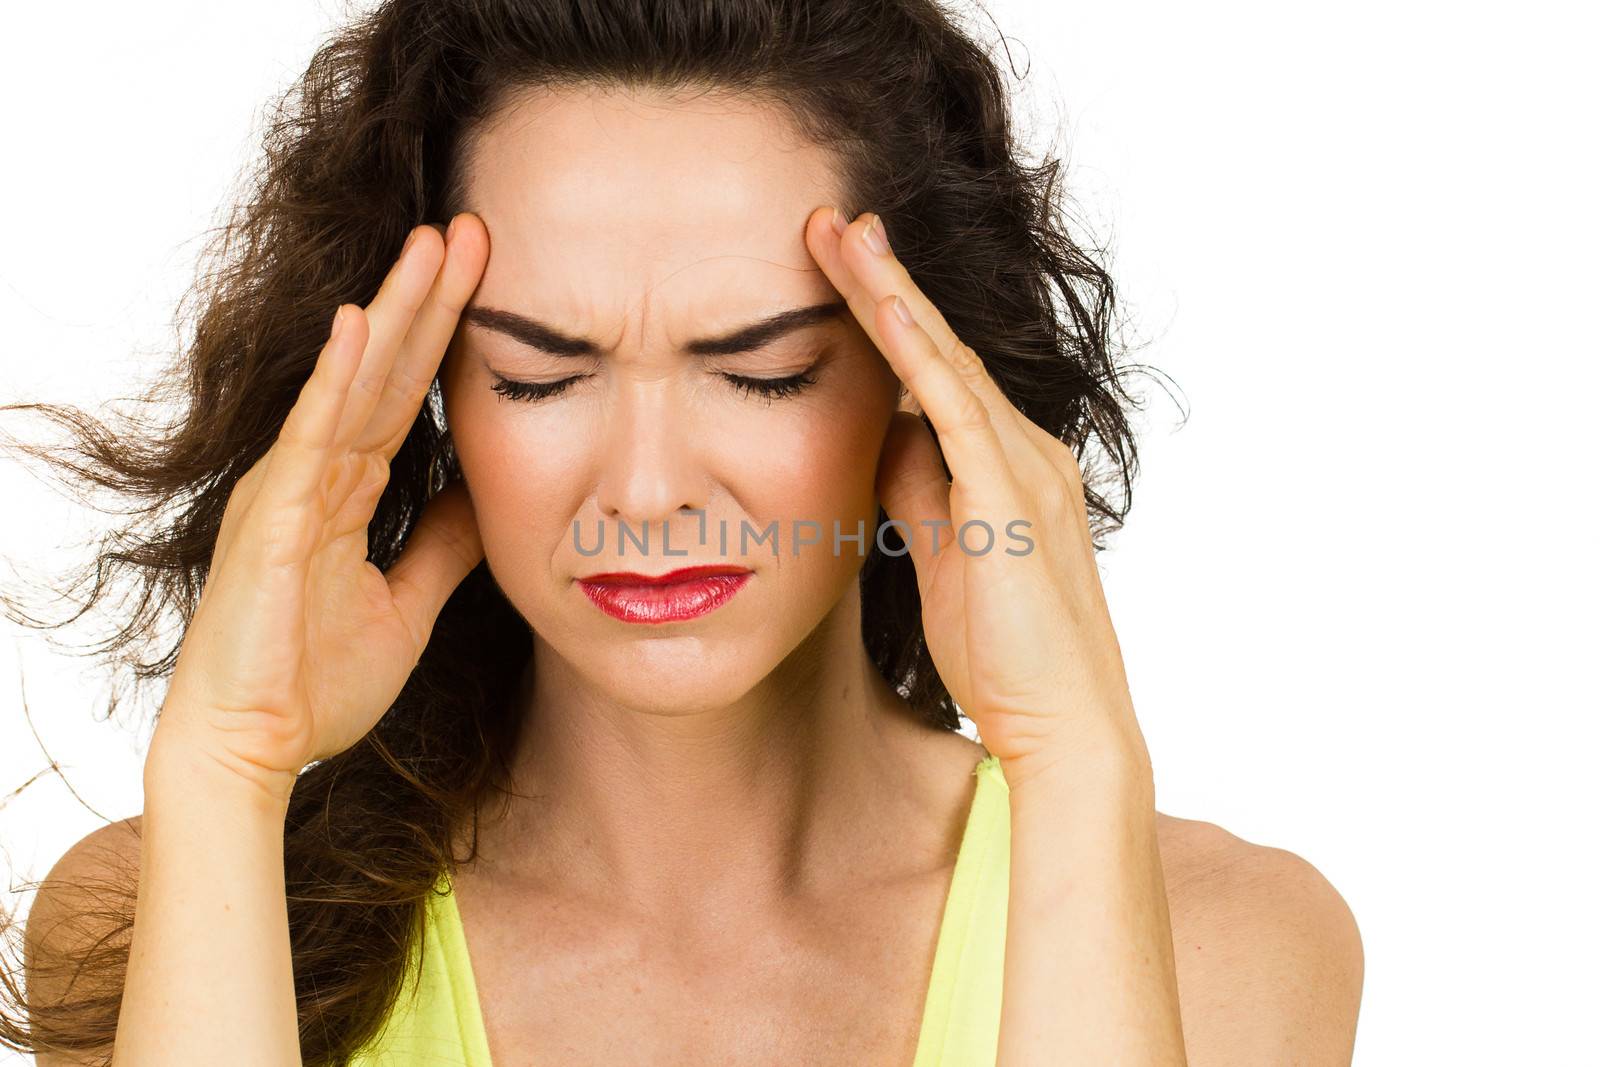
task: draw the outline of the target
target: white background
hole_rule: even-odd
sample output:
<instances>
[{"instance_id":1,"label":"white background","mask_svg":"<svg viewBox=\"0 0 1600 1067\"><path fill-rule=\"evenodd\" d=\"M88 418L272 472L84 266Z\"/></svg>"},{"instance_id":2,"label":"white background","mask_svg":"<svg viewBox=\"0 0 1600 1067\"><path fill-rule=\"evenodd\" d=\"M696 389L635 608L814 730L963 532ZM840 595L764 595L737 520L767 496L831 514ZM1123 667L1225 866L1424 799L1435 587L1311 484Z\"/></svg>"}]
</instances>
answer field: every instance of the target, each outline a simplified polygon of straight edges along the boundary
<instances>
[{"instance_id":1,"label":"white background","mask_svg":"<svg viewBox=\"0 0 1600 1067\"><path fill-rule=\"evenodd\" d=\"M1595 730L1595 391L1596 188L1594 32L1575 5L1379 4L991 2L1025 82L1019 104L1033 142L1061 133L1077 212L1104 244L1143 359L1173 377L1189 419L1149 380L1134 511L1100 564L1157 776L1158 807L1306 857L1345 895L1363 931L1367 970L1356 1063L1593 1063ZM172 341L169 319L201 241L252 147L261 107L296 75L339 10L331 3L29 5L7 13L0 199L8 213L0 254L0 398L97 404L132 394ZM39 736L82 800L111 819L139 811L141 734L99 721L105 681L94 667L13 626L0 633L0 797L49 766L20 708L23 683ZM91 520L14 462L0 458L0 556L12 566L51 569L82 560ZM0 806L0 837L13 881L37 877L97 820L52 772Z\"/></svg>"}]
</instances>

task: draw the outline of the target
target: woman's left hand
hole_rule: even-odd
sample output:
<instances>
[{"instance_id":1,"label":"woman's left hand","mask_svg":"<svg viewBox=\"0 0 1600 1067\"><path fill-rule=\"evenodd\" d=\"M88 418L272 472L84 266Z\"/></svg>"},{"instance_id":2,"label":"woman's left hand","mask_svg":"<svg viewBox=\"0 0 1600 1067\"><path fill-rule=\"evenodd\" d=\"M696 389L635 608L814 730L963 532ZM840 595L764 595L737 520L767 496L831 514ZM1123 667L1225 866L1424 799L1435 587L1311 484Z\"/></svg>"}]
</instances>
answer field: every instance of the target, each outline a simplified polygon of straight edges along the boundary
<instances>
[{"instance_id":1,"label":"woman's left hand","mask_svg":"<svg viewBox=\"0 0 1600 1067\"><path fill-rule=\"evenodd\" d=\"M991 378L977 353L959 339L886 244L878 216L866 212L840 231L845 219L826 206L809 216L804 234L810 252L932 423L938 442L917 415L897 411L885 439L876 482L883 508L909 546L921 595L924 630L931 657L951 695L975 724L986 750L1002 759L1010 783L1084 749L1147 768L1148 754L1137 725L1120 651L1098 576L1078 461L1069 447L1020 413ZM895 311L898 297L914 321L906 325Z\"/></svg>"}]
</instances>

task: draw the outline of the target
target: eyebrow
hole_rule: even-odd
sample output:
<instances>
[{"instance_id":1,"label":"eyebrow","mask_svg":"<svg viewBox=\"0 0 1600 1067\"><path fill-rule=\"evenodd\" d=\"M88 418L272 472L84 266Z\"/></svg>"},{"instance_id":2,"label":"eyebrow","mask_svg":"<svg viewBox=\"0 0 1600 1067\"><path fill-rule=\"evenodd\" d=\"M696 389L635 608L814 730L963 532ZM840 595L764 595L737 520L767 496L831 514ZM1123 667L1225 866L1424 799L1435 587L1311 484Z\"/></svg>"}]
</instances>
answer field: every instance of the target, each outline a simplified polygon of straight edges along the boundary
<instances>
[{"instance_id":1,"label":"eyebrow","mask_svg":"<svg viewBox=\"0 0 1600 1067\"><path fill-rule=\"evenodd\" d=\"M826 322L847 312L848 301L839 300L785 310L718 336L692 340L683 347L690 354L704 356L732 355L758 349L790 333ZM505 310L473 305L462 311L463 320L507 336L524 345L558 357L592 357L602 354L603 348L591 339L570 335L528 316Z\"/></svg>"}]
</instances>

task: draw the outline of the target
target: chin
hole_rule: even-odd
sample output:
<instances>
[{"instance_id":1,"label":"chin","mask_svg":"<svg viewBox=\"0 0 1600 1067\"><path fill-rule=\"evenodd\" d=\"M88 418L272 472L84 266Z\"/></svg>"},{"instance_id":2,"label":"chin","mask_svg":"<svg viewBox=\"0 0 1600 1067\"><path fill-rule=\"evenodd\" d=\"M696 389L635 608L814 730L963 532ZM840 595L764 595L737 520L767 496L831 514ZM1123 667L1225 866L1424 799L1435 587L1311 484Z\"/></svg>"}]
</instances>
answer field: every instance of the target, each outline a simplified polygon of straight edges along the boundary
<instances>
[{"instance_id":1,"label":"chin","mask_svg":"<svg viewBox=\"0 0 1600 1067\"><path fill-rule=\"evenodd\" d=\"M726 648L720 655L711 655L688 638L658 641L634 641L634 648L616 649L617 655L594 659L592 651L573 666L590 687L606 699L648 715L667 717L685 717L725 708L742 698L770 672L771 665L755 656L748 646L738 652Z\"/></svg>"}]
</instances>

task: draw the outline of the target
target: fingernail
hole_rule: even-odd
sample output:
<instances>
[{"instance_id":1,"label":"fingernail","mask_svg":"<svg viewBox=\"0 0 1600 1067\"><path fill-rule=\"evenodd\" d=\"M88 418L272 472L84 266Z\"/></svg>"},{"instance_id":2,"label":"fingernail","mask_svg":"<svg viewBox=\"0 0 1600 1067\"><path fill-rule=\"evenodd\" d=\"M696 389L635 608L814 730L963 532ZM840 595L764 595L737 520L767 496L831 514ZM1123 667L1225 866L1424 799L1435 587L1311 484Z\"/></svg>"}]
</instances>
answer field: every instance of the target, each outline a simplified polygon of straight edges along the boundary
<instances>
[{"instance_id":1,"label":"fingernail","mask_svg":"<svg viewBox=\"0 0 1600 1067\"><path fill-rule=\"evenodd\" d=\"M836 234L842 237L848 225L848 221L837 207L833 207L831 217L831 224L832 228Z\"/></svg>"},{"instance_id":2,"label":"fingernail","mask_svg":"<svg viewBox=\"0 0 1600 1067\"><path fill-rule=\"evenodd\" d=\"M413 228L407 238L402 248L401 255L403 256L415 242L418 230Z\"/></svg>"},{"instance_id":3,"label":"fingernail","mask_svg":"<svg viewBox=\"0 0 1600 1067\"><path fill-rule=\"evenodd\" d=\"M892 301L892 307L895 314L904 325L909 326L914 325L914 320L906 303L896 294Z\"/></svg>"},{"instance_id":4,"label":"fingernail","mask_svg":"<svg viewBox=\"0 0 1600 1067\"><path fill-rule=\"evenodd\" d=\"M451 239L457 227L458 216L452 218L445 232L445 241L448 243Z\"/></svg>"},{"instance_id":5,"label":"fingernail","mask_svg":"<svg viewBox=\"0 0 1600 1067\"><path fill-rule=\"evenodd\" d=\"M338 337L343 324L343 305L341 304L336 310L333 320L329 337L330 341Z\"/></svg>"},{"instance_id":6,"label":"fingernail","mask_svg":"<svg viewBox=\"0 0 1600 1067\"><path fill-rule=\"evenodd\" d=\"M890 249L880 216L874 214L872 221L863 233L863 238L870 250L880 256L888 256Z\"/></svg>"}]
</instances>

